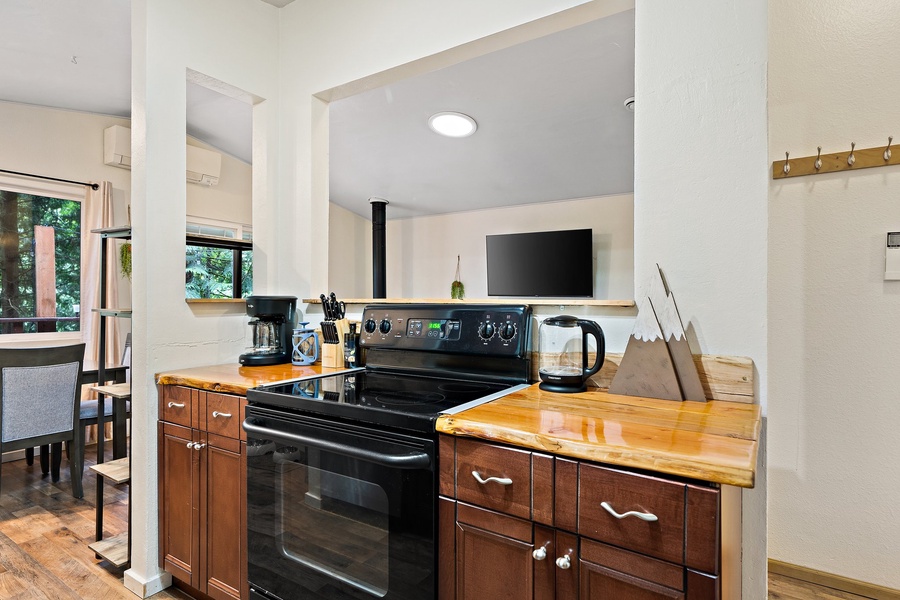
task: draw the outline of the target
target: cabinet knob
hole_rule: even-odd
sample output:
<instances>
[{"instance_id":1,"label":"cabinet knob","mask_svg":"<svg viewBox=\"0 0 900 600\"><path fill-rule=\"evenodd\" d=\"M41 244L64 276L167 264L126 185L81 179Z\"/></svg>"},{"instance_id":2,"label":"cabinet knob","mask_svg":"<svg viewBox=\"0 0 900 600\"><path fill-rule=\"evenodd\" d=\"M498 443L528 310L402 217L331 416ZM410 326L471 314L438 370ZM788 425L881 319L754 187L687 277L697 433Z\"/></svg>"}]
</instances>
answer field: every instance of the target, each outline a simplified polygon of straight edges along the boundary
<instances>
[{"instance_id":1,"label":"cabinet knob","mask_svg":"<svg viewBox=\"0 0 900 600\"><path fill-rule=\"evenodd\" d=\"M186 404L182 403L178 403L170 401L167 405L169 409L170 408L184 408Z\"/></svg>"},{"instance_id":2,"label":"cabinet knob","mask_svg":"<svg viewBox=\"0 0 900 600\"><path fill-rule=\"evenodd\" d=\"M570 556L568 554L563 556L556 559L556 565L561 569L565 570L570 568L571 564Z\"/></svg>"},{"instance_id":3,"label":"cabinet knob","mask_svg":"<svg viewBox=\"0 0 900 600\"><path fill-rule=\"evenodd\" d=\"M204 443L195 443L194 445L194 449L196 450L200 450L204 448L208 444Z\"/></svg>"},{"instance_id":4,"label":"cabinet knob","mask_svg":"<svg viewBox=\"0 0 900 600\"><path fill-rule=\"evenodd\" d=\"M655 514L647 512L628 511L624 513L619 513L614 509L611 506L608 502L605 501L601 503L601 507L617 519L623 519L630 516L649 522L654 522L658 520L658 518Z\"/></svg>"},{"instance_id":5,"label":"cabinet knob","mask_svg":"<svg viewBox=\"0 0 900 600\"><path fill-rule=\"evenodd\" d=\"M545 559L547 555L546 549L543 547L539 547L541 548L536 549L532 552L533 558L538 561L541 561Z\"/></svg>"},{"instance_id":6,"label":"cabinet knob","mask_svg":"<svg viewBox=\"0 0 900 600\"><path fill-rule=\"evenodd\" d=\"M212 416L215 418L221 417L224 418L230 418L233 414L216 411L213 411Z\"/></svg>"},{"instance_id":7,"label":"cabinet knob","mask_svg":"<svg viewBox=\"0 0 900 600\"><path fill-rule=\"evenodd\" d=\"M190 449L194 447L194 443L190 441L186 443L186 447L189 449Z\"/></svg>"},{"instance_id":8,"label":"cabinet knob","mask_svg":"<svg viewBox=\"0 0 900 600\"><path fill-rule=\"evenodd\" d=\"M514 482L509 478L492 477L484 478L476 471L472 471L472 475L480 484L484 485L490 482L494 482L506 486L510 485Z\"/></svg>"}]
</instances>

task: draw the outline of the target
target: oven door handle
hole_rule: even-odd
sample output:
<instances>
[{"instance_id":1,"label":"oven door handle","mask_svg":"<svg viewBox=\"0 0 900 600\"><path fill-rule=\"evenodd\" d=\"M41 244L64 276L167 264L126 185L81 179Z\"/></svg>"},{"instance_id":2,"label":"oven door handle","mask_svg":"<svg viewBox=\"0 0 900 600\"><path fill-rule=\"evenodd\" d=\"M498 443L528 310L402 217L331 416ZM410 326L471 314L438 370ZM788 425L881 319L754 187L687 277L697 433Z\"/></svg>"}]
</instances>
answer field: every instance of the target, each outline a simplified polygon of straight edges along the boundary
<instances>
[{"instance_id":1,"label":"oven door handle","mask_svg":"<svg viewBox=\"0 0 900 600\"><path fill-rule=\"evenodd\" d=\"M293 443L304 445L393 468L406 469L424 469L430 466L431 460L427 452L412 450L405 452L380 452L363 448L334 439L324 439L321 433L307 435L300 433L285 431L255 424L248 419L243 422L242 427L249 434L261 439L269 439L273 438Z\"/></svg>"}]
</instances>

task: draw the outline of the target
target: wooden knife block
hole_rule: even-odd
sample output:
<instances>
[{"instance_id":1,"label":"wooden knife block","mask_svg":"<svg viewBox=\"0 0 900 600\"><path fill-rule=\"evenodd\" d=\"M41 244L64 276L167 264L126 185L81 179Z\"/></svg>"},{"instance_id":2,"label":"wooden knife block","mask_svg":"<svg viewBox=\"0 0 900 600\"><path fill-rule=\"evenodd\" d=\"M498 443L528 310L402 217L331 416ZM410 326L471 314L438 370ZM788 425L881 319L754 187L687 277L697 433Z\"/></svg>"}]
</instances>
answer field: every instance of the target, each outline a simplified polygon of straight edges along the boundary
<instances>
[{"instance_id":1,"label":"wooden knife block","mask_svg":"<svg viewBox=\"0 0 900 600\"><path fill-rule=\"evenodd\" d=\"M323 367L340 368L344 367L344 363L343 344L327 343L321 343L321 363Z\"/></svg>"}]
</instances>

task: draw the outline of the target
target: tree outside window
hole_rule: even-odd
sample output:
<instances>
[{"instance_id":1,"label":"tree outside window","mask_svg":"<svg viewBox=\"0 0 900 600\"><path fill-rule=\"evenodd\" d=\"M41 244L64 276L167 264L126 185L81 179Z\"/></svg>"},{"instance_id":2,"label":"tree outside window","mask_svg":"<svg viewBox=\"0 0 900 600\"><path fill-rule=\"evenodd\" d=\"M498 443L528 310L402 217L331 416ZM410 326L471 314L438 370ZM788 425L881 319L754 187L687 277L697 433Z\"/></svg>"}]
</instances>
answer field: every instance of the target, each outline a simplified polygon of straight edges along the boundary
<instances>
[{"instance_id":1,"label":"tree outside window","mask_svg":"<svg viewBox=\"0 0 900 600\"><path fill-rule=\"evenodd\" d=\"M81 263L81 202L0 189L0 334L51 332L70 332L79 330L79 319Z\"/></svg>"}]
</instances>

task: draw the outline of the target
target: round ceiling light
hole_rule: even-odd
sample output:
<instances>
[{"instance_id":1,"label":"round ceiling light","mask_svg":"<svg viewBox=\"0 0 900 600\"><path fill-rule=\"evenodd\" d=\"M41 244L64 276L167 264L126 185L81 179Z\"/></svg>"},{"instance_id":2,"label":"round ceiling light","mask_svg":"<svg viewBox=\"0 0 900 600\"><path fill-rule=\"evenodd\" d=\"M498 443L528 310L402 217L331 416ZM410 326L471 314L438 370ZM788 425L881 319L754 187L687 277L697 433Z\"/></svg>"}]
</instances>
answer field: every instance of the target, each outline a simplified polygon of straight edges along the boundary
<instances>
[{"instance_id":1,"label":"round ceiling light","mask_svg":"<svg viewBox=\"0 0 900 600\"><path fill-rule=\"evenodd\" d=\"M437 133L445 136L458 138L470 136L476 131L477 127L476 121L467 115L456 112L441 112L433 115L429 118L428 123L430 128Z\"/></svg>"}]
</instances>

